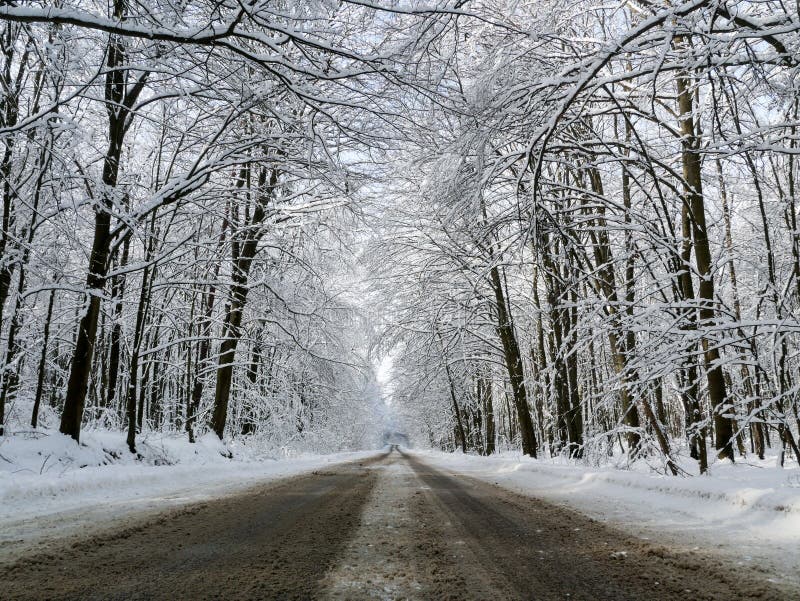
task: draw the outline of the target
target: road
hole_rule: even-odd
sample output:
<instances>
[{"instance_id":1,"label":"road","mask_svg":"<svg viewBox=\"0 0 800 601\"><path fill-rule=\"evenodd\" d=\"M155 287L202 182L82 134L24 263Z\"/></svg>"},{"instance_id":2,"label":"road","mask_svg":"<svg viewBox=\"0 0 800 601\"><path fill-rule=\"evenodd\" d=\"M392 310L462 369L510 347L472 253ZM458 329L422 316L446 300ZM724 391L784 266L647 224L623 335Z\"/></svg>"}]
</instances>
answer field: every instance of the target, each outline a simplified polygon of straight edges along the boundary
<instances>
[{"instance_id":1,"label":"road","mask_svg":"<svg viewBox=\"0 0 800 601\"><path fill-rule=\"evenodd\" d=\"M167 512L122 530L112 530L0 567L0 598L7 600L27 599L226 599L523 599L648 600L691 599L792 599L794 595L705 552L682 553L651 541L642 541L571 511L471 479L453 477L429 467L414 457L395 450L370 460L343 465L259 487L242 494Z\"/></svg>"}]
</instances>

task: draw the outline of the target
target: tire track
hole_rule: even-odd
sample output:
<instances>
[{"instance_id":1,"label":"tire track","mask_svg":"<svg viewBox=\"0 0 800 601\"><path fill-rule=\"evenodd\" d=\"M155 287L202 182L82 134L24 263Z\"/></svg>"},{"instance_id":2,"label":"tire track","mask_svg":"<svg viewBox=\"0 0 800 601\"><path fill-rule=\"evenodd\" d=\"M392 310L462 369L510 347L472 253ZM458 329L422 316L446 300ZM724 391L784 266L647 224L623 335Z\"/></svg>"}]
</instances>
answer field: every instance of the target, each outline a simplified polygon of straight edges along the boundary
<instances>
[{"instance_id":1,"label":"tire track","mask_svg":"<svg viewBox=\"0 0 800 601\"><path fill-rule=\"evenodd\" d=\"M582 515L537 499L518 495L470 478L447 475L407 456L418 477L429 487L428 502L439 507L441 523L448 525L440 537L451 542L448 554L457 556L460 570L491 584L492 596L466 588L460 599L534 599L541 601L553 599L616 600L773 600L796 599L795 592L781 589L750 572L743 572L719 558L699 552L681 552L659 544L635 538Z\"/></svg>"},{"instance_id":2,"label":"tire track","mask_svg":"<svg viewBox=\"0 0 800 601\"><path fill-rule=\"evenodd\" d=\"M781 588L707 553L685 552L630 536L575 512L536 499L508 492L480 481L444 474L408 455L393 453L368 461L337 466L239 495L167 513L148 523L88 538L56 552L29 557L0 572L0 599L44 599L196 600L210 599L407 599L500 600L511 599L651 600L794 599L797 592Z\"/></svg>"},{"instance_id":3,"label":"tire track","mask_svg":"<svg viewBox=\"0 0 800 601\"><path fill-rule=\"evenodd\" d=\"M363 467L370 462L350 464L288 480L260 491L194 506L182 511L165 515L151 523L90 538L58 551L21 560L0 574L0 597L5 600L62 599L177 600L182 599L310 599L319 597L318 583L335 563L348 539L359 523L362 507L376 481L376 473Z\"/></svg>"}]
</instances>

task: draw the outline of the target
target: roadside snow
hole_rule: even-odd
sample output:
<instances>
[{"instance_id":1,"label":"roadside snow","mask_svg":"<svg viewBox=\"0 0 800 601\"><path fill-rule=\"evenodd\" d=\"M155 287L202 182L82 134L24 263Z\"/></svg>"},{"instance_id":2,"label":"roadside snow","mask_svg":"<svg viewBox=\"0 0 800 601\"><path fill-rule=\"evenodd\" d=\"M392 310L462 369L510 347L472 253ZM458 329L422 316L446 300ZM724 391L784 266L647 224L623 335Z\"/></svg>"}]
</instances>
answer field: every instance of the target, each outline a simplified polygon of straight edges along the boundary
<instances>
[{"instance_id":1,"label":"roadside snow","mask_svg":"<svg viewBox=\"0 0 800 601\"><path fill-rule=\"evenodd\" d=\"M141 455L137 458L126 451L123 434L103 431L84 433L80 447L71 439L54 431L16 433L0 440L0 562L36 550L42 550L55 540L124 525L131 520L140 519L153 512L232 494L262 483L310 472L322 466L375 456L377 450L324 455L268 456L261 450L235 444L225 445L212 435L203 438L193 445L180 436L153 436L137 444Z\"/></svg>"},{"instance_id":2,"label":"roadside snow","mask_svg":"<svg viewBox=\"0 0 800 601\"><path fill-rule=\"evenodd\" d=\"M675 477L607 468L594 468L546 460L536 460L516 454L485 457L426 451L412 451L414 455L444 472L469 476L496 484L504 488L566 506L646 539L651 538L666 542L688 551L700 549L723 555L738 565L746 565L764 573L768 579L800 586L800 468L776 469L774 458L755 464L715 465L709 477Z\"/></svg>"}]
</instances>

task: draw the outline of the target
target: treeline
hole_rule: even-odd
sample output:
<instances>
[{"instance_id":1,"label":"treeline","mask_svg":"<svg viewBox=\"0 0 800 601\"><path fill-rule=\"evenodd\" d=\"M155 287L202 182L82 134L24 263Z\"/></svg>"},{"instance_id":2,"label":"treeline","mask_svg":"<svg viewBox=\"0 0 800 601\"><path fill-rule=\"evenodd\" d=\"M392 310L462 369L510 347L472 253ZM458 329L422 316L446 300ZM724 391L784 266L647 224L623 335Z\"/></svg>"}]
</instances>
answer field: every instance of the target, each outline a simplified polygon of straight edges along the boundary
<instances>
[{"instance_id":1,"label":"treeline","mask_svg":"<svg viewBox=\"0 0 800 601\"><path fill-rule=\"evenodd\" d=\"M616 454L677 474L683 454L694 457L703 473L714 460L772 453L799 458L800 230L797 224L800 22L797 8L771 1L633 1L612 5L548 0L484 5L434 1L376 6L359 2L257 3L209 0L178 3L113 1L106 12L81 0L0 5L0 175L3 198L0 257L0 424L37 424L43 414L76 440L87 424L127 430L131 452L141 430L154 429L223 436L258 433L279 443L305 437L355 441L367 431L366 414L376 396L367 349L374 344L356 279L366 274L374 283L372 312L384 323L383 348L394 357L393 407L403 409L408 425L431 444L488 454L502 448L600 461ZM360 249L364 222L376 233L368 248Z\"/></svg>"},{"instance_id":2,"label":"treeline","mask_svg":"<svg viewBox=\"0 0 800 601\"><path fill-rule=\"evenodd\" d=\"M382 289L391 288L386 344L395 348L396 393L409 421L431 444L490 454L496 447L519 448L528 455L562 455L596 461L620 452L630 460L641 458L672 474L680 472L679 456L690 453L704 473L713 460L771 453L798 458L800 333L800 232L798 228L798 161L800 18L795 7L772 1L703 2L635 1L615 5L555 2L505 3L491 14L499 23L463 22L451 41L455 51L440 82L450 104L419 111L393 191L398 201L382 213L383 232L375 247L396 257L396 264L382 267Z\"/></svg>"},{"instance_id":3,"label":"treeline","mask_svg":"<svg viewBox=\"0 0 800 601\"><path fill-rule=\"evenodd\" d=\"M43 1L0 6L0 172L3 206L0 240L0 426L36 427L45 407L61 431L77 440L86 425L126 430L130 452L136 452L137 433L143 430L184 431L190 440L209 429L221 436L256 433L279 444L308 435L342 446L355 446L366 435L365 396L375 396L362 319L344 284L352 275L352 251L347 234L354 224L353 197L366 175L345 157L381 140L371 137L368 120L379 114L373 98L403 76L398 68L388 73L385 65L411 55L430 33L423 25L432 15L405 15L350 3L243 3L226 1L109 3L108 13L83 0Z\"/></svg>"}]
</instances>

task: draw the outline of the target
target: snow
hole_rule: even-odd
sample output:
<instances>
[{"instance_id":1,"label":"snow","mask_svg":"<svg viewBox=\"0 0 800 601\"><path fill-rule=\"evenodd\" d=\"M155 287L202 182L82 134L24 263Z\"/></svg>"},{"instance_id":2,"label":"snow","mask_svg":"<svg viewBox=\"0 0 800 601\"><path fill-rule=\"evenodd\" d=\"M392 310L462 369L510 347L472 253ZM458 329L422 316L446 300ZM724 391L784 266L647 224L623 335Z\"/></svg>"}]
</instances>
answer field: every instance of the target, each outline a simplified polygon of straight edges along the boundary
<instances>
[{"instance_id":1,"label":"snow","mask_svg":"<svg viewBox=\"0 0 800 601\"><path fill-rule=\"evenodd\" d=\"M747 564L764 572L769 579L800 586L800 468L776 468L775 458L768 458L762 462L732 465L716 464L708 477L678 477L657 475L650 472L603 468L592 468L561 460L538 460L512 453L486 457L426 451L412 451L420 459L444 472L463 475L490 482L512 491L540 498L575 510L645 539L652 538L688 551L700 549L718 554L739 565Z\"/></svg>"},{"instance_id":2,"label":"snow","mask_svg":"<svg viewBox=\"0 0 800 601\"><path fill-rule=\"evenodd\" d=\"M82 433L81 445L55 431L16 432L0 440L0 560L37 550L52 541L113 526L118 527L153 513L232 494L263 483L310 472L323 466L374 456L378 451L346 452L326 455L294 454L287 450L271 455L256 447L233 442L224 444L211 433L190 445L184 435L152 434L137 443L138 458L126 451L123 433L99 430Z\"/></svg>"},{"instance_id":3,"label":"snow","mask_svg":"<svg viewBox=\"0 0 800 601\"><path fill-rule=\"evenodd\" d=\"M285 450L269 452L252 442L222 442L210 434L190 445L183 435L150 434L140 438L137 458L126 451L123 433L99 430L84 432L81 445L51 429L9 434L0 444L0 561L45 548L54 541L114 526L121 527L160 512L228 495L281 478L308 473L323 466L375 456L378 450L322 455L300 454ZM564 460L536 460L510 452L488 457L415 450L409 452L442 471L482 479L505 488L566 506L644 538L652 538L686 551L700 548L761 570L772 580L800 585L800 468L777 468L773 457L761 462L731 465L715 464L709 477L671 477L643 471L588 467Z\"/></svg>"}]
</instances>

